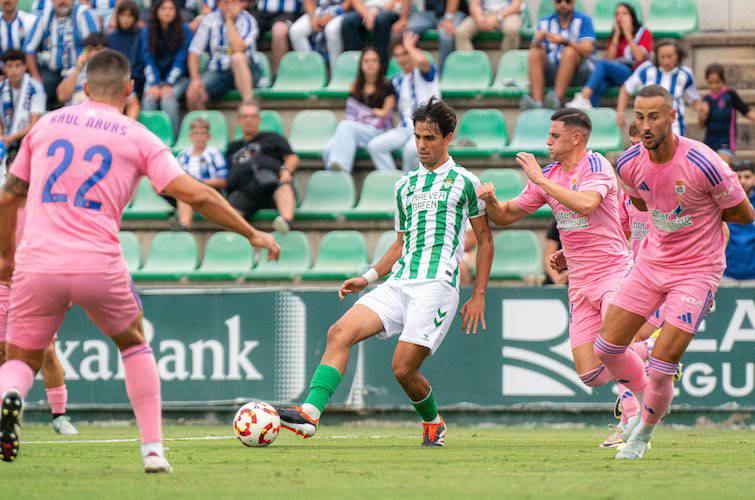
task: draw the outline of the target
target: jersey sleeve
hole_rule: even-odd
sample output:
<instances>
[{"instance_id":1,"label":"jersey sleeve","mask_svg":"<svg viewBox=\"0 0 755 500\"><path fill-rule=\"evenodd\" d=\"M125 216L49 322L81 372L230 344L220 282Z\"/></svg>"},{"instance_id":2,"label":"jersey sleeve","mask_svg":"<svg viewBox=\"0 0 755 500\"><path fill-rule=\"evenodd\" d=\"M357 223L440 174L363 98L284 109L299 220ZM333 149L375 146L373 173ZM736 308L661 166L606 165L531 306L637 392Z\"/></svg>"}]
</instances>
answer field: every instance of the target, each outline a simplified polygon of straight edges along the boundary
<instances>
[{"instance_id":1,"label":"jersey sleeve","mask_svg":"<svg viewBox=\"0 0 755 500\"><path fill-rule=\"evenodd\" d=\"M519 207L526 212L531 214L546 203L546 199L544 191L538 186L531 181L530 180L525 188L513 201Z\"/></svg>"},{"instance_id":2,"label":"jersey sleeve","mask_svg":"<svg viewBox=\"0 0 755 500\"><path fill-rule=\"evenodd\" d=\"M244 21L239 32L239 36L241 36L246 44L248 49L255 49L257 39L259 30L256 19L250 14L244 17Z\"/></svg>"},{"instance_id":3,"label":"jersey sleeve","mask_svg":"<svg viewBox=\"0 0 755 500\"><path fill-rule=\"evenodd\" d=\"M44 87L42 85L39 85L32 87L33 91L30 101L30 107L29 112L33 115L41 115L45 113L46 107L46 95L44 91Z\"/></svg>"},{"instance_id":4,"label":"jersey sleeve","mask_svg":"<svg viewBox=\"0 0 755 500\"><path fill-rule=\"evenodd\" d=\"M150 180L158 193L162 193L167 185L178 177L185 174L178 162L169 149L161 140L145 129L139 141L142 151L142 164L140 167L142 174L147 176Z\"/></svg>"},{"instance_id":5,"label":"jersey sleeve","mask_svg":"<svg viewBox=\"0 0 755 500\"><path fill-rule=\"evenodd\" d=\"M623 85L624 90L631 96L635 94L642 88L643 84L640 76L640 72L643 68L644 64L636 69L625 82Z\"/></svg>"},{"instance_id":6,"label":"jersey sleeve","mask_svg":"<svg viewBox=\"0 0 755 500\"><path fill-rule=\"evenodd\" d=\"M624 190L620 189L619 192L619 217L621 226L624 233L631 233L631 226L630 219L627 207L627 204L632 202L628 198Z\"/></svg>"},{"instance_id":7,"label":"jersey sleeve","mask_svg":"<svg viewBox=\"0 0 755 500\"><path fill-rule=\"evenodd\" d=\"M739 181L736 173L732 170L728 164L721 159L717 154L705 156L713 165L713 169L712 174L716 180L716 176L720 179L715 185L710 185L710 193L717 205L723 210L731 208L739 204L746 198L746 194Z\"/></svg>"},{"instance_id":8,"label":"jersey sleeve","mask_svg":"<svg viewBox=\"0 0 755 500\"><path fill-rule=\"evenodd\" d=\"M464 187L466 203L466 208L470 219L481 217L486 215L486 210L484 202L477 196L477 191L481 184L478 178L471 174L469 177L465 176L465 187Z\"/></svg>"},{"instance_id":9,"label":"jersey sleeve","mask_svg":"<svg viewBox=\"0 0 755 500\"><path fill-rule=\"evenodd\" d=\"M694 78L690 77L684 90L684 98L687 102L691 103L697 101L701 99L693 79Z\"/></svg>"},{"instance_id":10,"label":"jersey sleeve","mask_svg":"<svg viewBox=\"0 0 755 500\"><path fill-rule=\"evenodd\" d=\"M597 192L603 199L615 184L615 180L610 167L605 160L595 155L588 156L588 168L586 168L579 185L579 190L583 192L588 191Z\"/></svg>"},{"instance_id":11,"label":"jersey sleeve","mask_svg":"<svg viewBox=\"0 0 755 500\"><path fill-rule=\"evenodd\" d=\"M733 107L743 115L749 114L751 108L748 104L744 102L736 91L732 89L729 90L731 96L732 102Z\"/></svg>"},{"instance_id":12,"label":"jersey sleeve","mask_svg":"<svg viewBox=\"0 0 755 500\"><path fill-rule=\"evenodd\" d=\"M578 41L589 40L596 40L596 35L592 20L589 16L585 15L582 18L582 22L580 28L579 36Z\"/></svg>"},{"instance_id":13,"label":"jersey sleeve","mask_svg":"<svg viewBox=\"0 0 755 500\"><path fill-rule=\"evenodd\" d=\"M192 39L189 48L189 52L200 55L206 51L209 41L209 31L210 27L209 16L204 18Z\"/></svg>"},{"instance_id":14,"label":"jersey sleeve","mask_svg":"<svg viewBox=\"0 0 755 500\"><path fill-rule=\"evenodd\" d=\"M654 42L652 34L650 30L644 29L638 44L648 56L652 54L654 46Z\"/></svg>"},{"instance_id":15,"label":"jersey sleeve","mask_svg":"<svg viewBox=\"0 0 755 500\"><path fill-rule=\"evenodd\" d=\"M31 153L30 140L34 132L34 127L22 140L17 154L11 169L11 174L20 179L28 183L30 179Z\"/></svg>"},{"instance_id":16,"label":"jersey sleeve","mask_svg":"<svg viewBox=\"0 0 755 500\"><path fill-rule=\"evenodd\" d=\"M212 153L212 157L215 177L221 179L227 179L228 175L228 170L225 158L222 153L218 149L214 149Z\"/></svg>"},{"instance_id":17,"label":"jersey sleeve","mask_svg":"<svg viewBox=\"0 0 755 500\"><path fill-rule=\"evenodd\" d=\"M403 201L403 192L408 182L404 177L394 184L394 197L395 201L394 220L394 227L396 232L406 232L407 228L407 213Z\"/></svg>"}]
</instances>

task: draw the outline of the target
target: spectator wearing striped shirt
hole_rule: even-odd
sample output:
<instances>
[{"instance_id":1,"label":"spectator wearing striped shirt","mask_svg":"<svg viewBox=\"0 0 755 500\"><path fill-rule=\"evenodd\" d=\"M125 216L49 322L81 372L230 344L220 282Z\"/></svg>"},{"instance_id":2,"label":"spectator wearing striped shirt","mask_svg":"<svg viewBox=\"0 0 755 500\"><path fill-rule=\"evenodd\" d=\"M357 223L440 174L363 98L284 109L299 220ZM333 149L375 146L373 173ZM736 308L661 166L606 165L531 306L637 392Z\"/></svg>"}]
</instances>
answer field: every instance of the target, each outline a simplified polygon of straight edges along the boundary
<instances>
[{"instance_id":1,"label":"spectator wearing striped shirt","mask_svg":"<svg viewBox=\"0 0 755 500\"><path fill-rule=\"evenodd\" d=\"M272 72L277 73L279 63L283 56L290 50L289 41L289 30L293 22L298 18L302 8L302 4L301 0L257 0L256 4L252 12L252 14L258 22L260 36L265 35L269 31L272 36L271 51L272 61Z\"/></svg>"},{"instance_id":2,"label":"spectator wearing striped shirt","mask_svg":"<svg viewBox=\"0 0 755 500\"><path fill-rule=\"evenodd\" d=\"M685 51L675 40L665 39L656 44L654 62L648 61L639 66L627 80L621 88L617 105L617 122L620 128L624 129L625 119L625 113L630 97L634 95L647 85L656 84L660 85L670 92L673 98L673 105L676 112L676 120L672 127L674 134L684 136L686 132L685 111L685 102L691 104L696 110L700 106L701 100L696 87L691 69L681 64L686 55Z\"/></svg>"},{"instance_id":3,"label":"spectator wearing striped shirt","mask_svg":"<svg viewBox=\"0 0 755 500\"><path fill-rule=\"evenodd\" d=\"M175 134L179 129L179 102L183 97L189 84L186 65L189 48L193 34L188 25L184 23L180 10L174 0L159 0L153 3L151 18L146 28L142 31L143 45L146 49L145 56L145 90L141 104L145 110L164 110L170 117Z\"/></svg>"},{"instance_id":4,"label":"spectator wearing striped shirt","mask_svg":"<svg viewBox=\"0 0 755 500\"><path fill-rule=\"evenodd\" d=\"M350 0L304 0L304 9L306 13L299 18L290 28L289 35L293 49L299 52L309 52L313 50L313 40L315 46L325 46L325 50L332 72L335 67L335 62L339 54L343 52L342 28L343 14L348 10Z\"/></svg>"},{"instance_id":5,"label":"spectator wearing striped shirt","mask_svg":"<svg viewBox=\"0 0 755 500\"><path fill-rule=\"evenodd\" d=\"M22 50L25 39L31 30L36 19L35 15L17 10L18 0L2 0L2 17L0 20L0 52L4 52L10 49L15 49Z\"/></svg>"},{"instance_id":6,"label":"spectator wearing striped shirt","mask_svg":"<svg viewBox=\"0 0 755 500\"><path fill-rule=\"evenodd\" d=\"M258 32L257 22L249 12L243 9L239 0L217 0L217 10L205 17L191 42L188 58L188 69L191 80L186 94L188 107L193 110L205 108L208 101L219 97L235 87L242 97L242 101L251 99L253 95L253 87L262 74L260 68L256 61L255 49ZM210 59L204 72L200 74L200 55L209 50Z\"/></svg>"},{"instance_id":7,"label":"spectator wearing striped shirt","mask_svg":"<svg viewBox=\"0 0 755 500\"><path fill-rule=\"evenodd\" d=\"M74 4L74 0L52 0L52 3L48 3L37 18L24 44L24 50L27 55L27 69L32 76L42 82L48 99L47 108L51 109L55 104L56 89L67 73L76 63L84 48L83 41L88 35L99 31L97 19L93 11L87 6Z\"/></svg>"},{"instance_id":8,"label":"spectator wearing striped shirt","mask_svg":"<svg viewBox=\"0 0 755 500\"><path fill-rule=\"evenodd\" d=\"M224 155L215 147L208 144L210 137L210 123L202 117L194 120L190 123L189 136L191 145L179 153L177 160L187 174L203 183L208 185L218 190L223 190L227 186L228 170ZM177 208L179 227L183 230L191 230L193 218L193 211L192 206L177 200Z\"/></svg>"}]
</instances>

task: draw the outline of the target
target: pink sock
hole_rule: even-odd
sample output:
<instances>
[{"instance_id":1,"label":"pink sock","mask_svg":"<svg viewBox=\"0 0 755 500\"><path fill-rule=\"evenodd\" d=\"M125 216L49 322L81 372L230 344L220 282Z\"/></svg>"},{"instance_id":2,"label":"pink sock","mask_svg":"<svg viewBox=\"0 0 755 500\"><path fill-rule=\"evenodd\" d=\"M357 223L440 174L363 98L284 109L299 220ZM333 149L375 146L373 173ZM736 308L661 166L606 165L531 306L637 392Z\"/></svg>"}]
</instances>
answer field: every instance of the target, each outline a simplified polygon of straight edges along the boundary
<instances>
[{"instance_id":1,"label":"pink sock","mask_svg":"<svg viewBox=\"0 0 755 500\"><path fill-rule=\"evenodd\" d=\"M622 413L621 420L622 424L626 424L629 418L634 417L639 410L639 402L634 394L621 384L618 385L619 393L621 398L622 408Z\"/></svg>"},{"instance_id":2,"label":"pink sock","mask_svg":"<svg viewBox=\"0 0 755 500\"><path fill-rule=\"evenodd\" d=\"M51 408L51 414L62 414L66 413L67 393L66 385L65 384L61 386L53 388L46 388L46 393L48 402Z\"/></svg>"},{"instance_id":3,"label":"pink sock","mask_svg":"<svg viewBox=\"0 0 755 500\"><path fill-rule=\"evenodd\" d=\"M120 353L124 364L126 390L129 398L141 433L142 443L162 442L161 401L160 382L156 363L151 348L146 344L130 347Z\"/></svg>"},{"instance_id":4,"label":"pink sock","mask_svg":"<svg viewBox=\"0 0 755 500\"><path fill-rule=\"evenodd\" d=\"M648 344L644 341L640 341L638 342L634 342L630 347L633 351L637 353L643 361L647 360L649 356Z\"/></svg>"},{"instance_id":5,"label":"pink sock","mask_svg":"<svg viewBox=\"0 0 755 500\"><path fill-rule=\"evenodd\" d=\"M609 372L602 364L599 367L579 375L584 384L591 387L599 387L613 381Z\"/></svg>"},{"instance_id":6,"label":"pink sock","mask_svg":"<svg viewBox=\"0 0 755 500\"><path fill-rule=\"evenodd\" d=\"M649 382L643 399L642 418L644 423L653 425L657 424L666 413L670 406L674 396L673 377L676 371L676 364L666 362L655 359L651 357L649 361Z\"/></svg>"},{"instance_id":7,"label":"pink sock","mask_svg":"<svg viewBox=\"0 0 755 500\"><path fill-rule=\"evenodd\" d=\"M35 374L31 367L22 361L18 360L9 360L0 366L0 396L13 387L18 390L22 398L25 398L33 384Z\"/></svg>"},{"instance_id":8,"label":"pink sock","mask_svg":"<svg viewBox=\"0 0 755 500\"><path fill-rule=\"evenodd\" d=\"M648 381L643 362L639 355L634 351L625 346L612 344L597 336L594 345L595 353L611 374L618 382L624 385L635 394L641 393L644 391Z\"/></svg>"}]
</instances>

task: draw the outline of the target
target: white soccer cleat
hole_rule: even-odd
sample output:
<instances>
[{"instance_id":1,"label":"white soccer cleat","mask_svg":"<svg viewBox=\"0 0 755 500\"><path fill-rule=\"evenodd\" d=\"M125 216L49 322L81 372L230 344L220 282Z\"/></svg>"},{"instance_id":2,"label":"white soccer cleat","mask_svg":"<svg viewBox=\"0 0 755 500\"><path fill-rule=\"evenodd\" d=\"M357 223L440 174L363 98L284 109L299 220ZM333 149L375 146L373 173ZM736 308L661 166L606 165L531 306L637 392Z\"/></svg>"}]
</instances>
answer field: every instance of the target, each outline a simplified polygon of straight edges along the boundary
<instances>
[{"instance_id":1,"label":"white soccer cleat","mask_svg":"<svg viewBox=\"0 0 755 500\"><path fill-rule=\"evenodd\" d=\"M67 415L61 415L52 420L52 426L55 432L60 435L69 436L78 435L78 431L72 423L70 419Z\"/></svg>"},{"instance_id":2,"label":"white soccer cleat","mask_svg":"<svg viewBox=\"0 0 755 500\"><path fill-rule=\"evenodd\" d=\"M145 473L172 473L173 469L165 457L161 456L154 452L150 453L150 454L143 458L144 469Z\"/></svg>"},{"instance_id":3,"label":"white soccer cleat","mask_svg":"<svg viewBox=\"0 0 755 500\"><path fill-rule=\"evenodd\" d=\"M566 107L580 109L592 109L593 107L590 100L586 98L580 93L577 93L574 97L570 102L566 104Z\"/></svg>"},{"instance_id":4,"label":"white soccer cleat","mask_svg":"<svg viewBox=\"0 0 755 500\"><path fill-rule=\"evenodd\" d=\"M615 456L615 459L627 459L632 460L641 459L646 451L650 450L650 442L644 438L634 436L629 439L625 445L621 447Z\"/></svg>"}]
</instances>

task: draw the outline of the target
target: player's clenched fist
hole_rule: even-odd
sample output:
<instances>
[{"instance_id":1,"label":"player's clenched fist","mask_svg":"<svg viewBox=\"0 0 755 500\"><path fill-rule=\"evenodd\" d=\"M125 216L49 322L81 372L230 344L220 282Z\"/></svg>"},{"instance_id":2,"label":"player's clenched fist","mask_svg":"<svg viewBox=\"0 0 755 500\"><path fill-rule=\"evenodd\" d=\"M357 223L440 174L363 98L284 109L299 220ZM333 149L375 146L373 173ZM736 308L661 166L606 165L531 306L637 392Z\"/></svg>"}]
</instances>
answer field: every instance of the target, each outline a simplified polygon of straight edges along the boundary
<instances>
[{"instance_id":1,"label":"player's clenched fist","mask_svg":"<svg viewBox=\"0 0 755 500\"><path fill-rule=\"evenodd\" d=\"M481 185L477 190L477 196L487 204L493 204L498 202L496 195L495 185L491 182L488 182Z\"/></svg>"},{"instance_id":2,"label":"player's clenched fist","mask_svg":"<svg viewBox=\"0 0 755 500\"><path fill-rule=\"evenodd\" d=\"M271 234L260 231L256 231L254 236L249 239L251 245L257 248L264 248L268 250L267 260L272 261L277 261L280 254L280 247Z\"/></svg>"},{"instance_id":3,"label":"player's clenched fist","mask_svg":"<svg viewBox=\"0 0 755 500\"><path fill-rule=\"evenodd\" d=\"M357 293L367 287L368 283L366 278L359 276L361 277L351 278L343 282L339 290L338 294L340 299L342 300L349 294Z\"/></svg>"}]
</instances>

